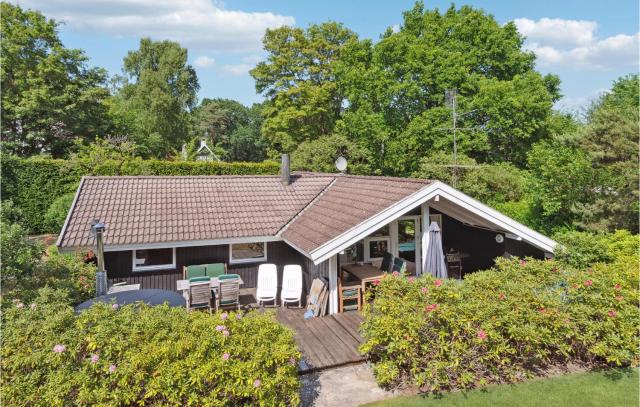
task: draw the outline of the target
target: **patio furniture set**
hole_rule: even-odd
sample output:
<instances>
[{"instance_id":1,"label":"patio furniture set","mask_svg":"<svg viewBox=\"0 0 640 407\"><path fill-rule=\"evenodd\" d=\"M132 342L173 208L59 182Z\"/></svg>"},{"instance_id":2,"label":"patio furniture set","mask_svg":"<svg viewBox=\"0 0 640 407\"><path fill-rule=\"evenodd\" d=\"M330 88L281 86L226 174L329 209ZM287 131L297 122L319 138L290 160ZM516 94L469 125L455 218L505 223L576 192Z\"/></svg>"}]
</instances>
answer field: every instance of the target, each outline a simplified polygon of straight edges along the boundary
<instances>
[{"instance_id":1,"label":"patio furniture set","mask_svg":"<svg viewBox=\"0 0 640 407\"><path fill-rule=\"evenodd\" d=\"M222 263L184 266L183 280L177 280L177 290L182 291L185 298L187 310L200 309L207 309L211 312L218 309L231 307L239 309L240 305L239 299L240 287L244 282L238 274L227 273L226 265ZM277 306L278 277L277 265L268 263L259 265L256 293L256 299L259 306L264 306L264 302L273 302L273 306ZM283 278L280 299L283 307L289 303L298 303L298 307L301 307L302 288L302 268L298 265L285 265L283 271Z\"/></svg>"},{"instance_id":2,"label":"patio furniture set","mask_svg":"<svg viewBox=\"0 0 640 407\"><path fill-rule=\"evenodd\" d=\"M339 308L339 312L354 310L361 310L364 299L366 299L366 292L369 285L383 277L385 273L397 272L404 273L407 271L407 263L403 258L395 257L391 253L385 252L382 257L382 261L379 267L371 264L359 263L346 264L341 267L338 291L339 297L338 302Z\"/></svg>"}]
</instances>

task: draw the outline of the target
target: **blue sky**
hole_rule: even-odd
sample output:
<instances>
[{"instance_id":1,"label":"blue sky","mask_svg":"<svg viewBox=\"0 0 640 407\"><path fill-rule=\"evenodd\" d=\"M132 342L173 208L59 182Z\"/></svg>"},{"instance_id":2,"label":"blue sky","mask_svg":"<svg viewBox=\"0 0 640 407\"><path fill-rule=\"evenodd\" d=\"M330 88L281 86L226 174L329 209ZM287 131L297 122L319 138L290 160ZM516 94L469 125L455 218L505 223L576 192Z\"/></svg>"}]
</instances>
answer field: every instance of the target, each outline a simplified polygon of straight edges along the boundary
<instances>
[{"instance_id":1,"label":"blue sky","mask_svg":"<svg viewBox=\"0 0 640 407\"><path fill-rule=\"evenodd\" d=\"M341 22L364 38L377 40L386 27L402 24L402 12L411 8L415 1L336 0L310 1L280 0L276 1L242 0L215 1L207 0L94 0L81 2L74 0L21 0L20 6L41 10L48 16L64 22L60 35L66 46L84 49L93 65L105 67L112 74L121 73L122 59L129 50L136 50L140 36L176 40L189 49L189 60L196 67L201 87L199 96L232 98L246 104L260 101L248 72L264 55L261 49L261 36L266 28L287 25L306 27L310 24L331 20ZM501 23L514 21L527 37L526 47L538 55L538 71L559 74L564 97L556 106L562 110L576 111L609 87L618 76L638 71L638 2L634 0L608 1L541 0L533 1L467 1L456 5L468 4L485 9ZM450 1L425 1L425 8L449 8Z\"/></svg>"}]
</instances>

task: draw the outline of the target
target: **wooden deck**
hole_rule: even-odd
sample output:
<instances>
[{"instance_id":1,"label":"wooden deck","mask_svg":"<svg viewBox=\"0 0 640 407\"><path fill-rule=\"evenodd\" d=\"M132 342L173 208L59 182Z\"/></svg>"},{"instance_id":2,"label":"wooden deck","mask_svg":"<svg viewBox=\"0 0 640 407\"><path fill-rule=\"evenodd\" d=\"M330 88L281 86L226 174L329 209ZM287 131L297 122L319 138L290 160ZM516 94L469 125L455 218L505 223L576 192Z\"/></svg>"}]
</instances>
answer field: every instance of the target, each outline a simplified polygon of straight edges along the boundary
<instances>
[{"instance_id":1,"label":"wooden deck","mask_svg":"<svg viewBox=\"0 0 640 407\"><path fill-rule=\"evenodd\" d=\"M358 312L351 312L303 320L304 309L277 308L277 318L280 323L293 329L295 333L295 339L302 354L302 361L299 369L301 374L362 361L365 359L358 353L358 347L363 342L358 330L363 318Z\"/></svg>"}]
</instances>

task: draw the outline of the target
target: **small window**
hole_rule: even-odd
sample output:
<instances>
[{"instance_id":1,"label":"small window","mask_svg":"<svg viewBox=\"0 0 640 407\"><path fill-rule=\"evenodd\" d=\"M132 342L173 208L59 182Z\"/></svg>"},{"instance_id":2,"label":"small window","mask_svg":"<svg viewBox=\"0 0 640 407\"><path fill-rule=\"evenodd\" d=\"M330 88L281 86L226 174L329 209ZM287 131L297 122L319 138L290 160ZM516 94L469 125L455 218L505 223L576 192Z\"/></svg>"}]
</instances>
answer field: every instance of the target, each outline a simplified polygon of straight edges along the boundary
<instances>
[{"instance_id":1,"label":"small window","mask_svg":"<svg viewBox=\"0 0 640 407\"><path fill-rule=\"evenodd\" d=\"M159 249L153 249L133 250L133 271L144 271L170 269L175 268L175 248L163 248Z\"/></svg>"},{"instance_id":2,"label":"small window","mask_svg":"<svg viewBox=\"0 0 640 407\"><path fill-rule=\"evenodd\" d=\"M366 258L367 261L376 260L382 258L385 252L390 252L390 237L387 236L383 237L370 237L365 240Z\"/></svg>"},{"instance_id":3,"label":"small window","mask_svg":"<svg viewBox=\"0 0 640 407\"><path fill-rule=\"evenodd\" d=\"M245 263L267 261L266 242L254 242L252 243L239 243L230 245L230 264L239 263Z\"/></svg>"}]
</instances>

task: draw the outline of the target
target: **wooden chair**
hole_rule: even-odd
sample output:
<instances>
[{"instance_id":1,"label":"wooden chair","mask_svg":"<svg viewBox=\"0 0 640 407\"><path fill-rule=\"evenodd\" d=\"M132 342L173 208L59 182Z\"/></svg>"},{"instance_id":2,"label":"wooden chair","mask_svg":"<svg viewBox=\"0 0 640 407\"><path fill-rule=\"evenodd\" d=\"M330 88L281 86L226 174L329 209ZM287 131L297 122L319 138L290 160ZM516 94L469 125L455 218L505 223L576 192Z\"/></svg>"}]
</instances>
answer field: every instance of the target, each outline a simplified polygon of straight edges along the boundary
<instances>
[{"instance_id":1,"label":"wooden chair","mask_svg":"<svg viewBox=\"0 0 640 407\"><path fill-rule=\"evenodd\" d=\"M212 310L212 296L209 279L205 281L194 281L189 283L189 292L187 304L187 310L190 311L196 309L207 308L211 314Z\"/></svg>"},{"instance_id":2,"label":"wooden chair","mask_svg":"<svg viewBox=\"0 0 640 407\"><path fill-rule=\"evenodd\" d=\"M447 270L449 277L460 279L462 278L463 269L461 256L459 252L450 252L446 254Z\"/></svg>"},{"instance_id":3,"label":"wooden chair","mask_svg":"<svg viewBox=\"0 0 640 407\"><path fill-rule=\"evenodd\" d=\"M239 275L235 274L226 274L219 277L219 291L216 309L220 308L233 307L239 310L240 309L239 298Z\"/></svg>"},{"instance_id":4,"label":"wooden chair","mask_svg":"<svg viewBox=\"0 0 640 407\"><path fill-rule=\"evenodd\" d=\"M360 282L356 281L347 281L344 276L344 272L340 269L340 277L338 281L339 311L341 314L346 310L355 310L360 311L362 308L362 290Z\"/></svg>"}]
</instances>

